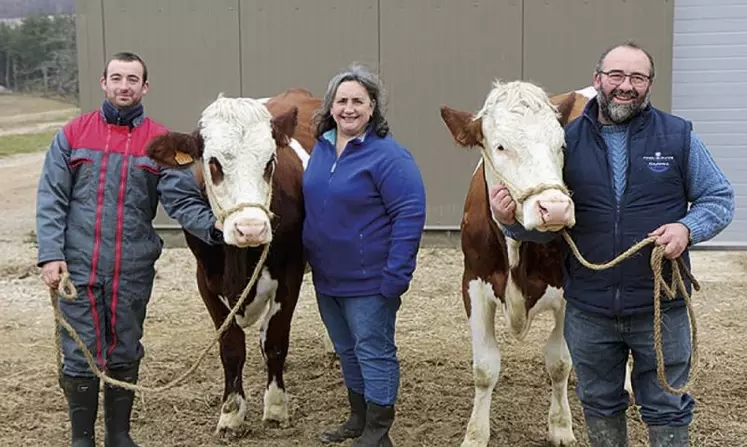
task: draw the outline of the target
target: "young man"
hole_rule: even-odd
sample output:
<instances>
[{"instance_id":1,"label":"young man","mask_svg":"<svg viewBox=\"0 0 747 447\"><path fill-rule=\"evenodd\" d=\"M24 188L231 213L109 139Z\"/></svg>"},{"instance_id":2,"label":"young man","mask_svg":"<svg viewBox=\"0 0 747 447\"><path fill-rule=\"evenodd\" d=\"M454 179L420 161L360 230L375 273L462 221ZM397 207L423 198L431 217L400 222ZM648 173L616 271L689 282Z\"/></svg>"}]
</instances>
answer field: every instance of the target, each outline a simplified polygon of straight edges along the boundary
<instances>
[{"instance_id":1,"label":"young man","mask_svg":"<svg viewBox=\"0 0 747 447\"><path fill-rule=\"evenodd\" d=\"M733 189L703 143L692 131L692 123L654 108L649 102L655 72L653 59L646 51L631 42L604 51L592 77L598 95L589 101L582 116L567 125L564 179L573 194L577 224L569 231L584 256L591 262L607 262L650 234L657 236L656 244L665 246L665 256L672 260L681 255L689 266L688 246L713 238L732 221L735 206ZM643 420L648 426L651 446L689 446L688 427L692 420L694 400L688 393L680 396L667 393L658 383L653 342L653 276L649 264L650 248L608 271L590 271L569 254L565 264L564 292L566 297L565 336L578 377L577 394L582 404L592 446L627 446L626 412L628 397L624 389L625 367L630 351L634 358L632 382ZM681 387L690 373L691 342L688 316L682 297L662 305L662 334L667 380L674 387ZM558 235L551 233L527 232L514 218L515 205L506 188L499 186L490 191L491 208L507 236L519 240L549 241Z\"/></svg>"},{"instance_id":2,"label":"young man","mask_svg":"<svg viewBox=\"0 0 747 447\"><path fill-rule=\"evenodd\" d=\"M100 109L77 117L67 124L57 133L47 154L38 187L37 214L38 265L42 267L42 277L47 287L56 288L65 272L78 291L76 300L58 299L60 311L81 337L101 368L111 377L136 384L143 351L141 343L143 324L155 274L154 265L162 251L162 242L152 225L160 201L169 215L189 231L209 243L221 243L222 236L210 207L203 199L191 171L160 169L144 152L149 140L168 131L164 126L145 116L141 102L149 88L147 68L141 58L131 53L118 53L108 62L99 81L106 97ZM63 369L60 382L68 402L73 447L95 446L94 427L98 404L99 379L92 372L81 351L66 331L62 330ZM104 391L106 445L112 447L136 447L129 433L134 392L106 385Z\"/></svg>"}]
</instances>

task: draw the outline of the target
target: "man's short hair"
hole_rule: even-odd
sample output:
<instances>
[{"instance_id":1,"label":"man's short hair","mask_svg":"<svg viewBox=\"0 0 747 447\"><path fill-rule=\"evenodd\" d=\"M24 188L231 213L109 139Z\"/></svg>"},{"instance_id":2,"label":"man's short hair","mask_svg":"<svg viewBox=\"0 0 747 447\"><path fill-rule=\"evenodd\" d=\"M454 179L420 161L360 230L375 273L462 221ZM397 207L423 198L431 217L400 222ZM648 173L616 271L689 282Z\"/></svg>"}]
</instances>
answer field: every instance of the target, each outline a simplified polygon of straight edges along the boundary
<instances>
[{"instance_id":1,"label":"man's short hair","mask_svg":"<svg viewBox=\"0 0 747 447\"><path fill-rule=\"evenodd\" d=\"M148 72L147 67L144 61L137 54L130 52L119 52L112 56L106 64L104 70L103 75L106 79L108 75L108 65L114 60L126 62L138 62L142 65L143 69L143 77L142 82L145 83L148 78Z\"/></svg>"},{"instance_id":2,"label":"man's short hair","mask_svg":"<svg viewBox=\"0 0 747 447\"><path fill-rule=\"evenodd\" d=\"M626 42L614 45L606 49L601 55L597 63L596 68L597 72L601 71L603 63L608 54L613 50L617 48L624 47L639 50L645 54L649 60L650 64L650 78L653 79L655 75L655 67L653 58L651 54L645 49L634 41L626 41Z\"/></svg>"}]
</instances>

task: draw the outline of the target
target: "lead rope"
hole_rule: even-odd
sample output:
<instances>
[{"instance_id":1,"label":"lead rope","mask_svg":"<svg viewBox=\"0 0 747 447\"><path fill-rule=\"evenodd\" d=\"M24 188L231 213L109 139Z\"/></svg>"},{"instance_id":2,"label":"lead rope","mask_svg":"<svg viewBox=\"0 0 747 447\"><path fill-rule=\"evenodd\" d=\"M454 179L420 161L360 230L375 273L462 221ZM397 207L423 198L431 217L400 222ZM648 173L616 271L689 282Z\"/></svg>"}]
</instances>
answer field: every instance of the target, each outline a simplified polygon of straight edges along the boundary
<instances>
[{"instance_id":1,"label":"lead rope","mask_svg":"<svg viewBox=\"0 0 747 447\"><path fill-rule=\"evenodd\" d=\"M671 393L680 395L688 391L692 387L690 382L695 380L699 367L698 331L691 297L684 282L680 268L684 271L696 291L700 291L700 284L687 267L680 256L675 260L670 260L672 272L672 284L667 284L663 277L664 246L655 246L650 257L650 263L654 276L654 344L657 366L657 375L662 388ZM666 379L661 334L661 295L662 289L668 299L675 299L678 291L684 296L691 328L692 353L690 358L692 366L690 376L683 386L679 388L672 388ZM646 246L654 242L656 237L649 237L639 242L613 260L603 264L594 264L587 261L581 254L576 245L565 229L560 233L569 245L574 255L582 265L590 269L598 271L610 268L629 258Z\"/></svg>"},{"instance_id":2,"label":"lead rope","mask_svg":"<svg viewBox=\"0 0 747 447\"><path fill-rule=\"evenodd\" d=\"M698 332L696 320L691 297L684 282L680 268L684 271L696 291L700 291L700 284L687 267L680 256L675 260L670 260L672 272L672 284L667 284L663 276L664 246L655 246L650 257L650 264L654 277L653 297L654 301L654 346L656 357L656 367L658 380L663 389L672 394L680 395L690 390L699 370ZM691 371L687 381L679 388L672 387L666 379L661 328L661 312L662 290L669 300L676 298L678 290L682 295L685 301L691 328L691 335L692 351L690 359L691 363ZM656 237L649 237L639 242L612 260L602 264L595 264L588 261L584 258L568 232L564 228L560 233L568 244L573 254L580 263L591 270L599 271L611 268L634 255L646 246L655 242ZM565 186L549 185L540 185L527 191L521 192L499 174L483 146L482 155L484 163L495 177L506 185L513 195L518 193L517 208L530 196L548 189L558 189L571 196ZM519 217L522 213L516 213L516 220L523 224Z\"/></svg>"},{"instance_id":3,"label":"lead rope","mask_svg":"<svg viewBox=\"0 0 747 447\"><path fill-rule=\"evenodd\" d=\"M73 327L71 326L60 312L57 298L58 294L62 299L73 300L77 298L75 288L69 280L68 274L64 274L57 289L50 289L50 295L55 319L58 324L55 335L56 342L58 374L62 374L60 326L68 332L75 343L82 351L87 363L93 372L101 381L127 390L143 392L161 392L171 389L183 381L196 370L212 348L220 339L231 323L238 310L245 300L257 279L268 254L270 244L266 244L250 280L239 299L222 324L216 331L212 340L203 350L199 357L189 369L181 375L164 385L156 387L146 387L118 380L106 375L97 365L92 354Z\"/></svg>"},{"instance_id":4,"label":"lead rope","mask_svg":"<svg viewBox=\"0 0 747 447\"><path fill-rule=\"evenodd\" d=\"M63 274L57 289L50 288L50 296L54 317L57 323L55 329L56 354L58 373L58 377L62 377L61 338L60 327L65 329L82 352L91 370L102 382L131 391L148 392L161 392L171 389L183 381L194 372L230 325L239 309L248 296L250 291L256 282L267 258L270 247L270 243L264 245L263 250L247 285L244 289L239 299L221 325L216 331L213 338L190 368L181 375L164 385L156 387L146 387L118 380L106 375L97 365L92 354L77 332L68 322L59 310L58 296L66 300L73 300L77 298L77 292L69 277L67 271ZM274 164L269 182L270 186L265 205L249 203L234 207L229 210L231 213L248 207L254 207L264 210L269 213L272 198L275 167ZM212 200L214 196L210 182L205 182L206 190L210 199L219 211L216 215L222 224L229 213L224 212L216 200Z\"/></svg>"}]
</instances>

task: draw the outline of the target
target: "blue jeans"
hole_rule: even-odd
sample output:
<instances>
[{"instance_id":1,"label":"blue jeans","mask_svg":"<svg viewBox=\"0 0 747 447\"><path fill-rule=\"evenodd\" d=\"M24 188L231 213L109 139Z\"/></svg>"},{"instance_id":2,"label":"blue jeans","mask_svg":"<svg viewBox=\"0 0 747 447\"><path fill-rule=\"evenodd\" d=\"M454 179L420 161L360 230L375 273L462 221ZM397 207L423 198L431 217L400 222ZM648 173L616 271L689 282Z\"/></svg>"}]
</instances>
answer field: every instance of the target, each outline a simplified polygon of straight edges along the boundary
<instances>
[{"instance_id":1,"label":"blue jeans","mask_svg":"<svg viewBox=\"0 0 747 447\"><path fill-rule=\"evenodd\" d=\"M397 399L400 377L400 369L394 337L396 315L401 303L400 299L389 299L379 295L360 297L335 297L317 293L317 300L319 311L340 360L345 385L357 393L365 396L366 401L383 406L393 405Z\"/></svg>"},{"instance_id":2,"label":"blue jeans","mask_svg":"<svg viewBox=\"0 0 747 447\"><path fill-rule=\"evenodd\" d=\"M653 330L653 313L621 317L608 317L583 311L568 303L566 308L564 332L577 375L576 393L583 407L586 418L614 417L626 410L629 400L628 393L624 390L625 370L629 351L632 352L634 363L631 379L636 401L640 408L642 420L648 425L661 425L682 426L690 424L695 403L690 394L677 395L671 394L661 388L657 377ZM675 388L681 387L688 377L690 370L691 341L689 322L685 306L666 309L662 308L662 339L665 369L668 383Z\"/></svg>"}]
</instances>

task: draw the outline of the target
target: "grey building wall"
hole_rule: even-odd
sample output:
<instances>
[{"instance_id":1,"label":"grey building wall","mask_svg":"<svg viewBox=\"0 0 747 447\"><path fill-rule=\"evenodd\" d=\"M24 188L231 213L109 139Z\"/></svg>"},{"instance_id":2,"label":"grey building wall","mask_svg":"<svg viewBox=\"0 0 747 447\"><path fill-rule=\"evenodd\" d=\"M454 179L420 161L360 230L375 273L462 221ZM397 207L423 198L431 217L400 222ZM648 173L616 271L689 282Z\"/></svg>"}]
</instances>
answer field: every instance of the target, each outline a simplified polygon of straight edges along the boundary
<instances>
[{"instance_id":1,"label":"grey building wall","mask_svg":"<svg viewBox=\"0 0 747 447\"><path fill-rule=\"evenodd\" d=\"M747 17L747 0L679 0L675 3L672 90L672 112L693 121L694 130L710 149L714 159L724 171L735 188L737 208L732 224L711 242L702 244L720 247L747 247Z\"/></svg>"},{"instance_id":2,"label":"grey building wall","mask_svg":"<svg viewBox=\"0 0 747 447\"><path fill-rule=\"evenodd\" d=\"M589 86L597 57L609 45L633 38L651 50L658 64L660 74L652 101L669 111L673 4L671 0L542 1L538 0L357 0L214 0L207 2L196 0L77 0L82 108L96 108L102 99L98 80L107 57L124 49L142 54L150 69L151 90L145 101L147 113L175 130L191 131L201 110L221 92L231 95L266 97L290 87L302 86L321 96L331 75L355 60L377 68L390 95L388 116L395 136L412 151L422 169L428 193L428 229L458 229L469 179L479 155L456 147L441 120L438 107L443 104L474 111L480 107L495 78L536 81L552 94ZM162 227L173 224L162 212L155 222Z\"/></svg>"}]
</instances>

